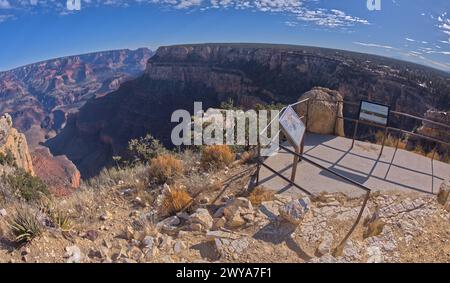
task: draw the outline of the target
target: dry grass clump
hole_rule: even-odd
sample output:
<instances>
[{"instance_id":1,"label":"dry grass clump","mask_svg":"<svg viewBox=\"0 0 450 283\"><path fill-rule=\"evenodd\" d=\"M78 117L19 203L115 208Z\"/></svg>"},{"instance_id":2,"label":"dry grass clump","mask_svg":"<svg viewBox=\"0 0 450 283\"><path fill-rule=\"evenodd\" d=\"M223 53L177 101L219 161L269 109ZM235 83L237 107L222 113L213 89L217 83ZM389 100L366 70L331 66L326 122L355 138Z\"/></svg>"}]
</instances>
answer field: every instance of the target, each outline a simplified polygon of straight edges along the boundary
<instances>
[{"instance_id":1,"label":"dry grass clump","mask_svg":"<svg viewBox=\"0 0 450 283\"><path fill-rule=\"evenodd\" d=\"M173 215L187 208L191 204L193 199L190 195L185 189L177 187L178 188L172 188L167 191L164 195L162 200L161 211L162 215Z\"/></svg>"},{"instance_id":2,"label":"dry grass clump","mask_svg":"<svg viewBox=\"0 0 450 283\"><path fill-rule=\"evenodd\" d=\"M385 146L392 147L396 147L398 143L398 148L401 149L406 149L407 147L407 142L396 137L390 134L388 134L385 139ZM383 131L378 131L375 135L376 143L381 145L383 143L384 133Z\"/></svg>"},{"instance_id":3,"label":"dry grass clump","mask_svg":"<svg viewBox=\"0 0 450 283\"><path fill-rule=\"evenodd\" d=\"M183 164L181 160L176 159L173 155L167 154L163 154L151 160L148 172L149 172L149 177L155 181L159 183L167 183L165 182L173 181L173 177L182 174L183 170Z\"/></svg>"},{"instance_id":4,"label":"dry grass clump","mask_svg":"<svg viewBox=\"0 0 450 283\"><path fill-rule=\"evenodd\" d=\"M248 198L252 204L257 206L266 201L270 201L274 200L274 192L270 191L263 187L257 187L249 194Z\"/></svg>"},{"instance_id":5,"label":"dry grass clump","mask_svg":"<svg viewBox=\"0 0 450 283\"><path fill-rule=\"evenodd\" d=\"M235 159L235 155L232 151L229 146L225 145L211 145L209 146L205 146L202 150L201 162L203 167L207 168L209 167L222 168L231 164Z\"/></svg>"},{"instance_id":6,"label":"dry grass clump","mask_svg":"<svg viewBox=\"0 0 450 283\"><path fill-rule=\"evenodd\" d=\"M256 157L256 155L254 151L250 150L251 151L246 151L241 154L240 161L241 164L246 164L250 163L254 161Z\"/></svg>"},{"instance_id":7,"label":"dry grass clump","mask_svg":"<svg viewBox=\"0 0 450 283\"><path fill-rule=\"evenodd\" d=\"M88 187L98 189L104 188L108 188L122 184L126 184L128 185L136 183L137 180L145 180L147 173L147 165L138 164L140 165L118 168L119 167L106 168L101 171L98 175L86 181L85 184Z\"/></svg>"}]
</instances>

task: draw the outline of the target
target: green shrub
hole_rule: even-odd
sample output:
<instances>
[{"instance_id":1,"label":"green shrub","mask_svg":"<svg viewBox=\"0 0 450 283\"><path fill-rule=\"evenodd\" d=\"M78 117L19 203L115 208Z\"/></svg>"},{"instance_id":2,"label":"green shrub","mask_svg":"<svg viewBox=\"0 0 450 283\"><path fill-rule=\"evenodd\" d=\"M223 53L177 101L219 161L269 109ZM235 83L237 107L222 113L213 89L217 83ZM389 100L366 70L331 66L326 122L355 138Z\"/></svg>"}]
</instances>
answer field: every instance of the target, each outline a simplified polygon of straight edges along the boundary
<instances>
[{"instance_id":1,"label":"green shrub","mask_svg":"<svg viewBox=\"0 0 450 283\"><path fill-rule=\"evenodd\" d=\"M0 165L5 165L9 166L16 167L16 161L14 155L13 155L11 150L8 149L5 154L0 152Z\"/></svg>"},{"instance_id":2,"label":"green shrub","mask_svg":"<svg viewBox=\"0 0 450 283\"><path fill-rule=\"evenodd\" d=\"M24 199L28 202L40 200L43 195L47 196L51 195L46 184L42 182L42 180L35 176L33 176L29 173L22 169L18 169L16 172L7 176L7 182L14 193Z\"/></svg>"},{"instance_id":3,"label":"green shrub","mask_svg":"<svg viewBox=\"0 0 450 283\"><path fill-rule=\"evenodd\" d=\"M145 163L158 156L166 152L166 150L159 140L156 139L152 136L148 134L144 137L137 139L130 140L128 144L128 151L131 155L134 161L139 161Z\"/></svg>"}]
</instances>

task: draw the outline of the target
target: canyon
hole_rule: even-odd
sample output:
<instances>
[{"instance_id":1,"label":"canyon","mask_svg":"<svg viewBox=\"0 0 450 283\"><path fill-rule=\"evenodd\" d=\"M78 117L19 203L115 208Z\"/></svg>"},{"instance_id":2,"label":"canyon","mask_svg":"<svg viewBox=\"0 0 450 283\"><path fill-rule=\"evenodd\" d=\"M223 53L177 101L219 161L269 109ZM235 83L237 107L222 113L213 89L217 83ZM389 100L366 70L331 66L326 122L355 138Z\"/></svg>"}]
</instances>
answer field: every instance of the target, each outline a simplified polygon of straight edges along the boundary
<instances>
[{"instance_id":1,"label":"canyon","mask_svg":"<svg viewBox=\"0 0 450 283\"><path fill-rule=\"evenodd\" d=\"M221 102L232 99L236 105L247 109L259 104L294 102L304 93L318 86L338 91L345 101L358 102L363 99L391 105L394 110L422 116L430 109L445 111L450 110L450 74L415 64L377 56L330 49L299 46L256 44L200 44L160 47L149 60L144 74L138 78L125 82L115 92L91 99L77 112L68 117L65 128L56 136L45 142L54 155L65 155L76 164L83 177L94 176L104 167L112 164L112 156L125 155L128 140L150 133L170 148L171 118L173 110L185 109L193 113L193 101L202 101L205 109L219 106ZM411 130L422 125L417 121L401 121L393 117L392 124ZM344 114L351 117L356 115L358 109L344 108ZM351 126L346 124L344 129L349 130Z\"/></svg>"},{"instance_id":2,"label":"canyon","mask_svg":"<svg viewBox=\"0 0 450 283\"><path fill-rule=\"evenodd\" d=\"M28 65L0 73L0 114L8 113L12 117L13 127L25 135L33 162L36 174L61 194L79 186L80 175L74 164L63 155L55 158L42 143L58 134L65 125L67 114L77 112L90 98L103 96L117 89L124 82L142 74L145 69L147 61L154 52L146 48L134 50L118 50L99 52L53 59Z\"/></svg>"}]
</instances>

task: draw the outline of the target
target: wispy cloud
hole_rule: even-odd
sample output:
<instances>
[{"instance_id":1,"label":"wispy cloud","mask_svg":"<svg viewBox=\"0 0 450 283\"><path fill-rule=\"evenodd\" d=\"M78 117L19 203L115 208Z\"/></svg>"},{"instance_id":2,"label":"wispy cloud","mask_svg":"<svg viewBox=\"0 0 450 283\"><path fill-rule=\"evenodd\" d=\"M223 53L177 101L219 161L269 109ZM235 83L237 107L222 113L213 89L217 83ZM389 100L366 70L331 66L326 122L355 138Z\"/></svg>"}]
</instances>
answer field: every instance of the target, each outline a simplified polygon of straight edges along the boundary
<instances>
[{"instance_id":1,"label":"wispy cloud","mask_svg":"<svg viewBox=\"0 0 450 283\"><path fill-rule=\"evenodd\" d=\"M13 15L0 15L0 23L4 22L8 20L14 19L16 17Z\"/></svg>"},{"instance_id":2,"label":"wispy cloud","mask_svg":"<svg viewBox=\"0 0 450 283\"><path fill-rule=\"evenodd\" d=\"M291 18L286 22L291 24L295 22L304 22L332 28L347 27L358 25L369 25L368 20L349 14L343 10L316 8L318 0L81 0L82 9L94 7L107 6L127 7L133 4L150 5L155 5L167 7L180 10L196 10L225 9L246 10L259 11L257 12L283 14ZM40 8L45 8L46 11L53 10L60 14L71 14L66 10L65 1L43 0L19 0L14 3L14 8L29 10ZM6 0L0 0L0 9L2 6L9 7L13 6Z\"/></svg>"},{"instance_id":3,"label":"wispy cloud","mask_svg":"<svg viewBox=\"0 0 450 283\"><path fill-rule=\"evenodd\" d=\"M394 50L398 50L398 48L393 47L393 46L377 44L375 43L369 43L357 42L353 42L353 44L359 45L367 47L381 48L384 49Z\"/></svg>"}]
</instances>

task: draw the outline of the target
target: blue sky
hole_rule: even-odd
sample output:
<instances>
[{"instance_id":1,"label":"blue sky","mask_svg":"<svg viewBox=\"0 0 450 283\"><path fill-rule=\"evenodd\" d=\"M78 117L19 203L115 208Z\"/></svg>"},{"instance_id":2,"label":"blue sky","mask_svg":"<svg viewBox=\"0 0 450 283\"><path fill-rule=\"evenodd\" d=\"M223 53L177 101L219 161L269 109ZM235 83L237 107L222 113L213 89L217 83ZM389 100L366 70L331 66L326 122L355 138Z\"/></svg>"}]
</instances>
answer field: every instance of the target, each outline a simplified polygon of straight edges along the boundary
<instances>
[{"instance_id":1,"label":"blue sky","mask_svg":"<svg viewBox=\"0 0 450 283\"><path fill-rule=\"evenodd\" d=\"M57 57L110 49L148 47L154 49L162 45L210 42L258 42L309 45L350 50L381 55L415 62L450 72L450 0L381 0L381 10L372 11L367 8L367 0L127 0L81 0L81 10L68 10L67 0L0 0L0 71L39 61Z\"/></svg>"}]
</instances>

